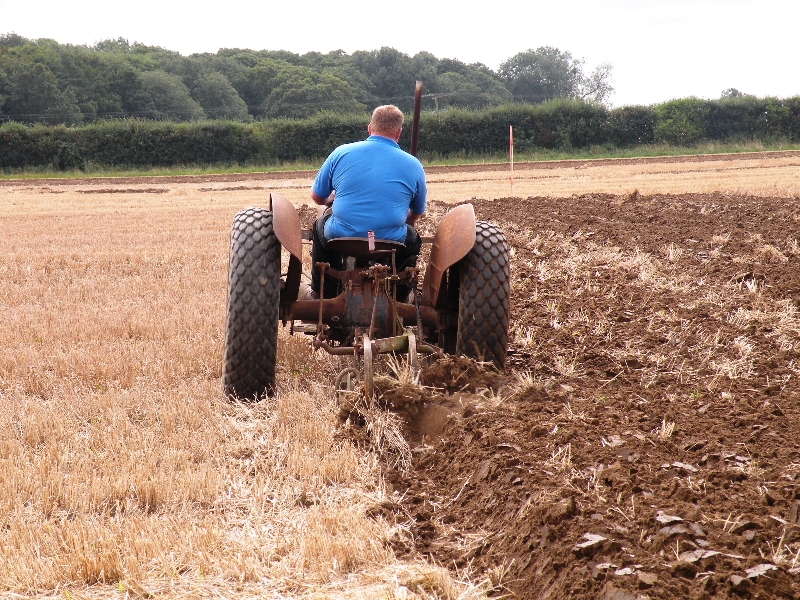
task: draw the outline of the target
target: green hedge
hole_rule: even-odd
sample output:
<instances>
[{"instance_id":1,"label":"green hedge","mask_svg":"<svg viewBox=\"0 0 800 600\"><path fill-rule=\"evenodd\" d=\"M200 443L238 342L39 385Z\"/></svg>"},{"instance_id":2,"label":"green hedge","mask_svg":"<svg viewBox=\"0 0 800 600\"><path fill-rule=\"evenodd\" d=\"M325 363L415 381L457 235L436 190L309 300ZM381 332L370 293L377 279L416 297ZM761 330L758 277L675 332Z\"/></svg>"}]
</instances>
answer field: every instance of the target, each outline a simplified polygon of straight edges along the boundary
<instances>
[{"instance_id":1,"label":"green hedge","mask_svg":"<svg viewBox=\"0 0 800 600\"><path fill-rule=\"evenodd\" d=\"M305 120L284 120L264 121L254 126L262 129L264 137L264 156L267 162L291 161L324 157L338 145L364 139L367 135L368 115L321 115Z\"/></svg>"},{"instance_id":2,"label":"green hedge","mask_svg":"<svg viewBox=\"0 0 800 600\"><path fill-rule=\"evenodd\" d=\"M648 107L628 106L611 110L601 105L569 100L558 100L537 105L510 105L479 111L453 110L422 114L419 145L422 155L439 156L490 154L507 150L509 124L514 126L515 148L519 151L538 149L571 149L601 146L612 148L654 143L690 145L702 140L772 139L800 140L800 97L782 99L745 96L713 101L691 98L675 100ZM82 168L88 163L103 167L162 167L221 164L272 164L289 161L321 159L339 144L364 139L369 118L363 115L323 115L305 120L272 120L248 124L220 121L178 124L143 120L108 121L77 128L18 125L10 122L0 126L0 170L46 167L64 170ZM410 127L405 128L400 143L406 149L410 143Z\"/></svg>"},{"instance_id":3,"label":"green hedge","mask_svg":"<svg viewBox=\"0 0 800 600\"><path fill-rule=\"evenodd\" d=\"M178 124L140 120L107 121L80 128L50 127L39 125L28 127L16 124L7 124L0 127L0 168L11 169L46 166L64 169L81 168L87 162L105 166L124 166L139 167L190 164L243 163L268 160L266 137L263 131L252 126L231 122L214 122Z\"/></svg>"},{"instance_id":4,"label":"green hedge","mask_svg":"<svg viewBox=\"0 0 800 600\"><path fill-rule=\"evenodd\" d=\"M577 148L609 143L609 111L601 105L572 101L558 100L538 105L510 105L478 112L459 110L450 110L440 116L425 114L420 125L420 149L425 152L443 156L455 154L494 153L508 148L509 134L509 124L514 126L515 148L521 151L537 148Z\"/></svg>"},{"instance_id":5,"label":"green hedge","mask_svg":"<svg viewBox=\"0 0 800 600\"><path fill-rule=\"evenodd\" d=\"M77 134L75 143L83 157L95 163L117 166L168 166L182 164L242 163L259 159L265 145L262 132L240 123L230 122L208 122L196 124L173 124L132 120L105 123L75 130Z\"/></svg>"}]
</instances>

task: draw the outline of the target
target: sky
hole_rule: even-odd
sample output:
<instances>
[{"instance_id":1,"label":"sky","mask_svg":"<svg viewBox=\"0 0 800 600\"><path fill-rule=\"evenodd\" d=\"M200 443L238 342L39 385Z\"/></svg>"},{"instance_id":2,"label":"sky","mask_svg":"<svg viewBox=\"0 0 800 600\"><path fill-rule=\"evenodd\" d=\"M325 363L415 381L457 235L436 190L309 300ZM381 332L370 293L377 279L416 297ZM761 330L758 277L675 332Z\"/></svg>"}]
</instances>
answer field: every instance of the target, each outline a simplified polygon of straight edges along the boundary
<instances>
[{"instance_id":1,"label":"sky","mask_svg":"<svg viewBox=\"0 0 800 600\"><path fill-rule=\"evenodd\" d=\"M18 0L0 0L0 34L13 32L30 39L51 38L61 43L92 45L100 40L121 38L178 51L184 55L227 48L286 50L298 53L341 49L349 53L389 46L410 55L425 50L440 58L456 58L467 63L480 62L494 69L517 52L550 45L584 60L587 71L604 62L612 64L615 93L610 99L611 105L651 104L682 97L718 98L729 87L755 96L800 96L800 51L795 30L800 19L800 0L563 0L513 0L478 3L409 0L384 4L363 0L328 0L272 1L230 0L226 2L149 0L120 3L90 0L39 0L29 3Z\"/></svg>"}]
</instances>

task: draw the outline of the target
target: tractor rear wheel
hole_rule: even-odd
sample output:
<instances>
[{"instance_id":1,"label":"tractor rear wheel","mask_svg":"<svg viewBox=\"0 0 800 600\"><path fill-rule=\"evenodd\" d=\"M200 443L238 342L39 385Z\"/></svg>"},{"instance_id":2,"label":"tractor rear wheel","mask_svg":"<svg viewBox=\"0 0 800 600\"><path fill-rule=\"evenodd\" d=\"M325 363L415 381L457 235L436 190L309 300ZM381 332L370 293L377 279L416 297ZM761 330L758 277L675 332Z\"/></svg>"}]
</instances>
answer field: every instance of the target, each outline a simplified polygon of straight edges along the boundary
<instances>
[{"instance_id":1,"label":"tractor rear wheel","mask_svg":"<svg viewBox=\"0 0 800 600\"><path fill-rule=\"evenodd\" d=\"M239 212L234 218L231 231L226 330L223 364L223 382L225 395L244 400L258 400L266 394L271 397L275 390L275 374L280 291L281 246L273 230L273 212L260 208L249 208Z\"/></svg>"},{"instance_id":2,"label":"tractor rear wheel","mask_svg":"<svg viewBox=\"0 0 800 600\"><path fill-rule=\"evenodd\" d=\"M509 249L504 235L500 229L486 222L478 221L476 225L476 239L473 248L459 263L459 294L458 321L455 353L488 362L492 362L500 369L505 367L507 350L509 315Z\"/></svg>"}]
</instances>

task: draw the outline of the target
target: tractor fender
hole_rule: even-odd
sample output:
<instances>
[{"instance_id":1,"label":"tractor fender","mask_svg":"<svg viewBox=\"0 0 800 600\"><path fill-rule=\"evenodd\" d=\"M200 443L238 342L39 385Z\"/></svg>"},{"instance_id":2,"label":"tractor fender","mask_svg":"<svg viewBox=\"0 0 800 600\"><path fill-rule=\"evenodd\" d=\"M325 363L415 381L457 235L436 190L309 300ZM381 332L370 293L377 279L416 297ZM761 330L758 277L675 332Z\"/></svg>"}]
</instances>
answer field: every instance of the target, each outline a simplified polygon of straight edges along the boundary
<instances>
[{"instance_id":1,"label":"tractor fender","mask_svg":"<svg viewBox=\"0 0 800 600\"><path fill-rule=\"evenodd\" d=\"M275 235L282 246L293 256L302 261L301 223L299 215L294 207L289 201L278 195L270 193L271 209L273 213L273 227Z\"/></svg>"},{"instance_id":2,"label":"tractor fender","mask_svg":"<svg viewBox=\"0 0 800 600\"><path fill-rule=\"evenodd\" d=\"M302 268L302 243L301 222L298 212L290 202L277 194L270 194L270 202L273 215L273 231L281 246L289 252L290 256L286 278L283 284L280 297L282 305L298 300ZM282 315L288 311L282 308Z\"/></svg>"},{"instance_id":3,"label":"tractor fender","mask_svg":"<svg viewBox=\"0 0 800 600\"><path fill-rule=\"evenodd\" d=\"M435 234L427 267L423 282L421 305L432 307L437 305L440 290L445 271L466 256L473 248L476 238L475 214L472 204L464 204L454 208L447 213L440 223Z\"/></svg>"}]
</instances>

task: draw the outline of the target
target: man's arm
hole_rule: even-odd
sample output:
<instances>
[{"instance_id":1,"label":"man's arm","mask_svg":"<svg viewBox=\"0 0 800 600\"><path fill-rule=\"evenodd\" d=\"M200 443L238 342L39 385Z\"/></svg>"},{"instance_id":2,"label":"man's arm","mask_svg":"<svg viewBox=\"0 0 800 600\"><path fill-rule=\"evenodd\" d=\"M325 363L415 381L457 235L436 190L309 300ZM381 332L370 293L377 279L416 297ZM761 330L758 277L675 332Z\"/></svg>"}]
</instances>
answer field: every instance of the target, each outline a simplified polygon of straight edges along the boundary
<instances>
[{"instance_id":1,"label":"man's arm","mask_svg":"<svg viewBox=\"0 0 800 600\"><path fill-rule=\"evenodd\" d=\"M310 195L312 199L317 205L329 207L332 205L335 198L335 191L330 194L327 198L323 198L317 194L312 190Z\"/></svg>"},{"instance_id":2,"label":"man's arm","mask_svg":"<svg viewBox=\"0 0 800 600\"><path fill-rule=\"evenodd\" d=\"M420 214L416 214L411 211L411 209L409 209L407 215L406 224L413 226L416 221L423 215Z\"/></svg>"},{"instance_id":3,"label":"man's arm","mask_svg":"<svg viewBox=\"0 0 800 600\"><path fill-rule=\"evenodd\" d=\"M332 171L333 165L332 157L336 154L335 150L325 161L317 173L310 192L310 197L317 205L321 206L330 207L334 201L335 191L333 187L332 179L333 175Z\"/></svg>"},{"instance_id":4,"label":"man's arm","mask_svg":"<svg viewBox=\"0 0 800 600\"><path fill-rule=\"evenodd\" d=\"M427 202L427 190L424 172L421 165L418 162L419 173L416 191L410 203L407 215L406 223L412 226L425 211Z\"/></svg>"}]
</instances>

